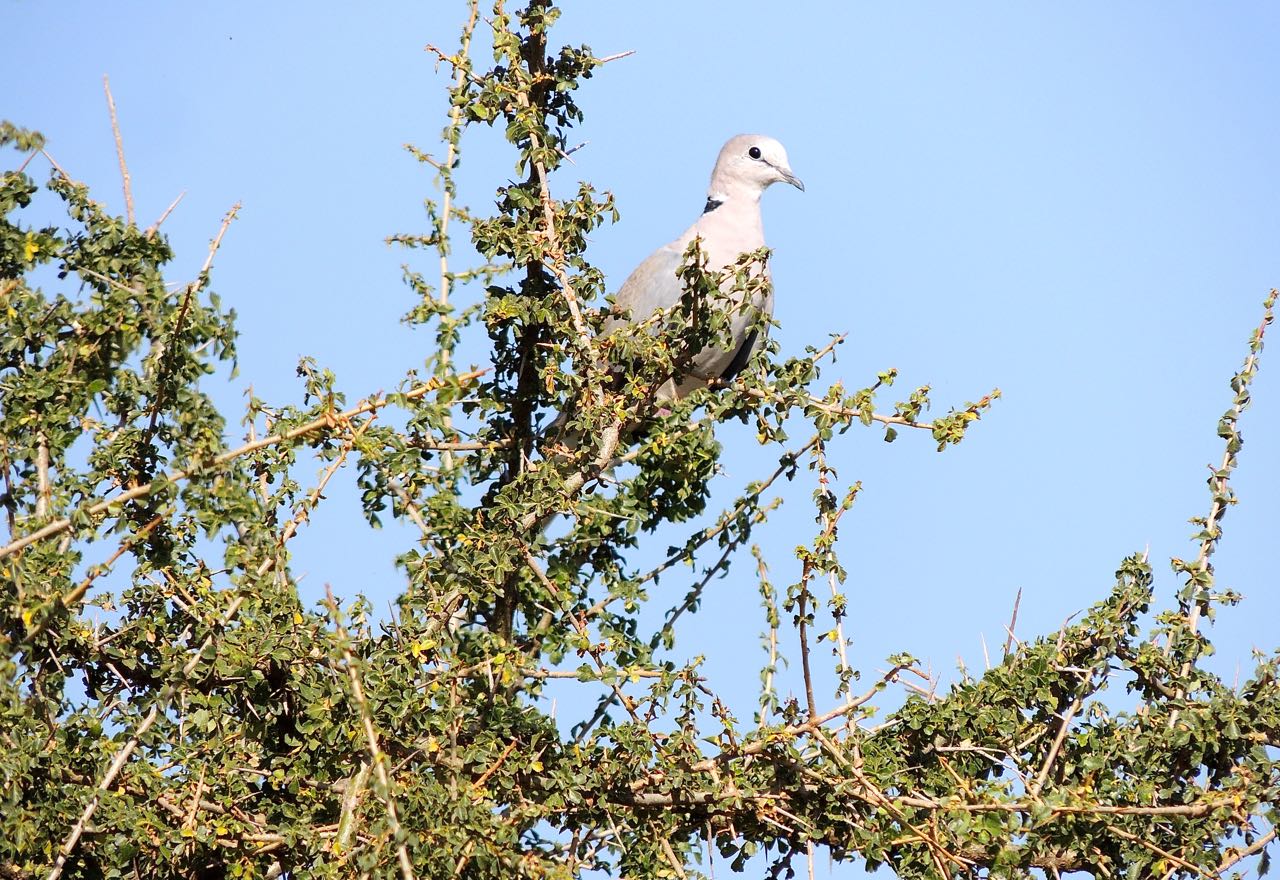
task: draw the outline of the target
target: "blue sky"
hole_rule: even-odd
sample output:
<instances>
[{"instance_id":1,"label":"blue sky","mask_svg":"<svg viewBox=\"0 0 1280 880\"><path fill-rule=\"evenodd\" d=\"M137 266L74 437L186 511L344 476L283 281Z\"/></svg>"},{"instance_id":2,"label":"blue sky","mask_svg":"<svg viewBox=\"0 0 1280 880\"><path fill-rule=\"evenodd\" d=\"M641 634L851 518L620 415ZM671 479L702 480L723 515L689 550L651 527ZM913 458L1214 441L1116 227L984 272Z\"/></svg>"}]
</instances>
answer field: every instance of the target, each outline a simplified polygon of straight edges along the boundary
<instances>
[{"instance_id":1,"label":"blue sky","mask_svg":"<svg viewBox=\"0 0 1280 880\"><path fill-rule=\"evenodd\" d=\"M595 234L590 256L616 286L644 255L680 232L698 214L715 150L732 133L757 130L782 139L808 191L772 190L764 200L784 354L848 331L833 377L858 388L888 366L900 369L902 391L930 382L940 411L1000 387L1005 396L960 447L940 456L923 433L886 446L873 431L853 431L832 448L841 478L866 488L841 530L851 604L851 660L871 674L892 651L911 650L949 680L958 657L980 670L983 633L994 657L1017 589L1023 589L1019 635L1046 633L1106 593L1120 558L1149 546L1166 599L1177 589L1165 559L1194 554L1187 518L1207 511L1206 465L1222 456L1215 429L1267 289L1280 283L1280 181L1274 157L1280 138L1280 6L1259 2L775 4L566 3L560 39L633 56L610 64L581 89L583 147L555 185L568 193L580 177L616 193L623 221ZM2 1L10 42L0 60L0 116L45 132L58 163L124 211L100 77L111 75L140 221L151 222L182 190L188 193L165 227L180 256L174 279L191 277L228 206L245 203L215 266L215 289L240 314L240 377L210 384L234 422L245 386L279 403L301 398L293 367L303 353L334 369L352 399L392 385L424 356L431 339L397 323L412 302L386 235L424 229L420 200L433 192L431 177L400 148L407 141L430 150L444 121L444 82L423 45L450 45L465 13L460 3L300 6L281 4L46 3ZM1280 349L1264 355L1223 545L1215 560L1220 583L1247 595L1243 608L1221 612L1214 667L1227 674L1278 643L1280 542ZM400 582L390 560L409 532L365 530L352 495L338 491L293 548L305 590L390 599ZM762 627L748 559L737 576L717 583L679 641L677 656L705 653L711 684L733 697L739 717L751 717ZM464 144L461 200L483 211L515 161L497 133L477 129ZM794 546L811 538L807 485L796 484L772 526L758 536L780 585L795 579ZM749 432L727 426L723 496L768 469L777 454L756 448ZM683 596L687 582L668 580L658 598Z\"/></svg>"}]
</instances>

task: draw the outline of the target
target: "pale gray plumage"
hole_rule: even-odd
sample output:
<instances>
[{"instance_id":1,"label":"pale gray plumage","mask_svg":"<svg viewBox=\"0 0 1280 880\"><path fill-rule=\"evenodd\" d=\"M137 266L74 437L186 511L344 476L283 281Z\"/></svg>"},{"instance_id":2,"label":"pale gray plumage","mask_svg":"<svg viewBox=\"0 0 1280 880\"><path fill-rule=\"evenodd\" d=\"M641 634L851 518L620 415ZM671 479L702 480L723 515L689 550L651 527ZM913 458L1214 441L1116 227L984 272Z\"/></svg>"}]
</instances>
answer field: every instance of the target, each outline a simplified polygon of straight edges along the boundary
<instances>
[{"instance_id":1,"label":"pale gray plumage","mask_svg":"<svg viewBox=\"0 0 1280 880\"><path fill-rule=\"evenodd\" d=\"M710 270L721 271L737 262L740 256L765 246L760 204L762 192L775 182L787 182L804 191L803 183L791 171L785 150L779 142L767 136L743 134L731 138L721 150L711 176L705 211L681 236L651 254L628 277L615 296L615 308L623 316L612 320L604 329L613 333L624 332L628 325L645 320L657 310L677 305L682 294L682 285L676 274L689 243L698 236ZM676 400L713 379L728 379L741 370L751 356L763 343L763 334L752 330L757 321L752 309L740 309L741 302L731 302L732 345L726 349L707 348L697 353L679 384L670 381L658 397ZM768 293L750 304L768 316L772 315L773 297L771 286Z\"/></svg>"}]
</instances>

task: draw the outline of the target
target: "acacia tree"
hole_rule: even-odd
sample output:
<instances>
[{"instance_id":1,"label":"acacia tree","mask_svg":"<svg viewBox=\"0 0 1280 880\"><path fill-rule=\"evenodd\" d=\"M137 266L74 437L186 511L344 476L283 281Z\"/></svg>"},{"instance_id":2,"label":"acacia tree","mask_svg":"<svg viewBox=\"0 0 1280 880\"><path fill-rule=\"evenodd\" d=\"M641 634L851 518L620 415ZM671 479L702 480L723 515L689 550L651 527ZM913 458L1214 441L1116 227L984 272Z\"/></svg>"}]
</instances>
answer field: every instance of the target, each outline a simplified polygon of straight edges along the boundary
<instances>
[{"instance_id":1,"label":"acacia tree","mask_svg":"<svg viewBox=\"0 0 1280 880\"><path fill-rule=\"evenodd\" d=\"M1102 876L1216 876L1265 851L1276 835L1280 701L1276 658L1263 659L1245 685L1230 687L1200 665L1210 646L1200 622L1236 596L1215 589L1211 563L1241 442L1237 428L1276 295L1270 296L1217 431L1226 444L1191 561L1174 560L1185 585L1146 627L1154 580L1145 556L1122 560L1113 586L1079 623L1010 651L1000 665L943 693L916 693L872 727L873 705L915 662L898 655L885 675L866 680L846 659L837 528L857 493L831 467L839 434L851 429L928 430L940 450L960 440L998 392L926 422L927 387L881 409L892 371L852 394L821 379L837 340L792 359L767 350L734 382L659 407L654 394L698 348L725 337L727 291L758 284L765 252L745 255L731 278L707 271L695 246L681 271L686 297L630 335L601 335L606 279L587 261L587 233L616 216L610 197L581 182L571 199L551 195L581 113L573 89L608 60L550 40L558 11L546 0L491 11L492 65L471 58L480 11L473 0L456 50L436 52L451 74L449 115L438 151L415 154L435 172L444 196L428 203L428 231L395 239L438 256L438 273L407 275L417 302L409 318L434 332L435 352L395 393L347 403L329 373L304 360L305 399L295 406L250 399L239 444L199 381L234 355L235 329L209 284L220 231L196 280L172 287L162 273L172 254L162 232L111 214L49 156L41 136L5 123L0 138L20 156L0 188L0 434L8 540L0 550L2 876L209 876L697 876L708 847L739 868L761 853L770 876L789 876L814 846L910 877L1086 872ZM357 468L365 516L410 521L421 537L398 558L406 577L393 620L375 625L365 601L304 608L289 561L289 540L323 511L324 488L341 466ZM724 573L759 584L768 652L756 719L745 725L691 666L668 660L676 618L696 612L704 586ZM768 520L778 480L811 480L817 531L784 590L772 584L763 557L744 574L734 562ZM502 124L523 178L497 188L497 211L487 217L456 204L455 175L465 132ZM731 418L752 422L779 463L717 514L705 511L718 455L712 426ZM641 626L651 584L678 565L693 565L699 578L653 633ZM580 718L551 718L538 694L557 677L604 696ZM47 159L66 225L30 222L34 168ZM686 539L648 570L633 561L658 524L684 524ZM779 634L795 631L801 700L779 699ZM467 371L454 356L464 337L487 334L492 364ZM814 687L820 639L833 643L835 695ZM1099 696L1107 686L1128 688L1137 706L1119 712ZM450 257L464 231L482 262L462 269ZM59 292L36 286L54 271Z\"/></svg>"}]
</instances>

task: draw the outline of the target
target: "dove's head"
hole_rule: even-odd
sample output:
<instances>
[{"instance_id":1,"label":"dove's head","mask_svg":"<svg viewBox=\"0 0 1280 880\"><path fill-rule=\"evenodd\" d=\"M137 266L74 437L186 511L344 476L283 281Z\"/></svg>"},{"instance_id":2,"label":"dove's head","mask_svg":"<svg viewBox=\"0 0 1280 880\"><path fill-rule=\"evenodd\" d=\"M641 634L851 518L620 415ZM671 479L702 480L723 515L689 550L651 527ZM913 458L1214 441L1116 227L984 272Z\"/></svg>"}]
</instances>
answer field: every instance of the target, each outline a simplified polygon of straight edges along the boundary
<instances>
[{"instance_id":1,"label":"dove's head","mask_svg":"<svg viewBox=\"0 0 1280 880\"><path fill-rule=\"evenodd\" d=\"M786 182L804 191L804 184L791 170L785 149L777 140L763 135L743 134L731 138L721 150L711 177L709 196L714 200L728 197L759 199L761 193L774 182Z\"/></svg>"}]
</instances>

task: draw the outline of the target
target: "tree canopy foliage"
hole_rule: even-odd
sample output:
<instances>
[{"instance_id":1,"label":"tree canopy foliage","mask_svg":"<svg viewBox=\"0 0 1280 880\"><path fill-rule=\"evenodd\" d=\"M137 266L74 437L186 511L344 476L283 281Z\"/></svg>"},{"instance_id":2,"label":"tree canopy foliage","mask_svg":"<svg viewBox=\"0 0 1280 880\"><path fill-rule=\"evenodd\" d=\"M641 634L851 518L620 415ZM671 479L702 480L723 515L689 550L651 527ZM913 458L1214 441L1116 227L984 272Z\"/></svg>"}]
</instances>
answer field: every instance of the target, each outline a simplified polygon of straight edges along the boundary
<instances>
[{"instance_id":1,"label":"tree canopy foliage","mask_svg":"<svg viewBox=\"0 0 1280 880\"><path fill-rule=\"evenodd\" d=\"M347 402L329 372L304 359L305 398L292 406L249 398L241 443L200 382L236 356L233 316L210 287L220 231L196 280L174 285L164 275L173 255L162 231L112 214L51 157L40 135L5 122L0 139L19 158L0 184L0 434L7 541L0 551L0 877L448 877L701 877L710 848L733 864L789 877L816 848L908 877L1090 873L1099 876L1220 876L1275 840L1280 710L1277 656L1262 657L1246 682L1230 686L1202 666L1211 648L1202 623L1238 596L1215 588L1212 565L1241 441L1238 427L1277 294L1270 294L1217 431L1224 444L1192 559L1173 561L1184 585L1170 603L1156 595L1145 555L1121 560L1113 587L1075 624L1011 648L1001 664L940 694L918 688L889 712L875 712L887 688L910 687L915 660L897 655L885 674L866 675L847 661L838 527L860 488L837 475L834 442L845 431L928 432L939 450L960 441L999 391L927 421L928 386L887 403L893 371L852 392L822 379L839 337L791 358L771 347L730 383L662 403L654 395L696 349L724 336L726 291L762 284L754 252L723 278L690 249L681 273L687 296L635 334L602 334L608 281L588 260L588 233L616 218L611 196L584 182L567 186L577 86L609 61L552 40L559 11L547 0L514 11L498 0L485 20L471 0L458 46L435 52L450 77L450 109L438 149L414 153L440 183L424 232L393 236L439 265L407 276L416 303L407 318L435 336L426 365L389 394ZM325 487L340 467L355 468L369 525L392 516L421 530L397 559L406 577L392 620L376 622L366 601L304 608L290 561L290 539L325 512ZM725 574L759 592L766 653L756 716L748 723L689 665L669 660L676 619L696 612L705 585ZM742 562L773 509L771 490L782 479L811 482L815 532L785 587L770 580L783 561ZM491 215L458 205L455 178L466 132L480 125L504 129L520 179L500 185ZM719 512L706 510L719 455L713 426L734 418L753 425L778 462ZM600 700L580 718L553 717L540 694L552 679L571 679ZM699 573L690 593L655 618L650 587L682 564ZM28 219L42 162L66 220L41 226ZM800 699L781 698L779 632L796 635ZM650 569L635 562L657 525L682 525L685 537ZM455 356L461 340L487 337L492 361L472 370ZM819 642L834 657L835 694L814 687ZM476 265L454 265L459 235L481 256ZM493 63L472 57L479 27Z\"/></svg>"}]
</instances>

